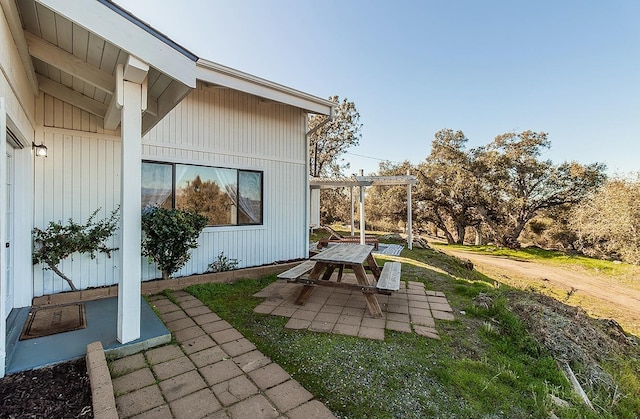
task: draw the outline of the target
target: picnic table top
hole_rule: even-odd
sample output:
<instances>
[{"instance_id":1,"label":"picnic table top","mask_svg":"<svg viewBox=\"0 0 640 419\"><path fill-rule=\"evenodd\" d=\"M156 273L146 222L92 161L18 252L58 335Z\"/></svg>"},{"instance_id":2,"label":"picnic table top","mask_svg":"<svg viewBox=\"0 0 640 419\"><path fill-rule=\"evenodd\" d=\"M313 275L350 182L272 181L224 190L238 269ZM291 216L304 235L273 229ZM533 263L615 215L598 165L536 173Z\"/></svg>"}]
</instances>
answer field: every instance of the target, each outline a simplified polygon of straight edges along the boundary
<instances>
[{"instance_id":1,"label":"picnic table top","mask_svg":"<svg viewBox=\"0 0 640 419\"><path fill-rule=\"evenodd\" d=\"M318 262L348 264L364 264L365 260L369 257L373 249L371 245L350 244L345 243L341 244L337 244L311 257L310 260Z\"/></svg>"}]
</instances>

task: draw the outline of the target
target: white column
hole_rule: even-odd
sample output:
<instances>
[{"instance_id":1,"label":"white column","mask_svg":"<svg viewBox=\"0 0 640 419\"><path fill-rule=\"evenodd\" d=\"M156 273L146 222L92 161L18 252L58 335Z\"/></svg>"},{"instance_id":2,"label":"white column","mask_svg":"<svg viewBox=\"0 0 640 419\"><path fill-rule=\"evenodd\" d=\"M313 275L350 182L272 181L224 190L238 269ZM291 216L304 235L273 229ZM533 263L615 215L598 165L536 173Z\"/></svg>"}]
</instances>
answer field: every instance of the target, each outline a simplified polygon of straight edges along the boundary
<instances>
[{"instance_id":1,"label":"white column","mask_svg":"<svg viewBox=\"0 0 640 419\"><path fill-rule=\"evenodd\" d=\"M360 210L360 244L364 245L365 244L365 186L361 185L360 188L360 202L359 206Z\"/></svg>"},{"instance_id":2,"label":"white column","mask_svg":"<svg viewBox=\"0 0 640 419\"><path fill-rule=\"evenodd\" d=\"M407 231L408 235L407 239L408 243L408 247L411 251L412 247L412 186L410 182L407 186Z\"/></svg>"},{"instance_id":3,"label":"white column","mask_svg":"<svg viewBox=\"0 0 640 419\"><path fill-rule=\"evenodd\" d=\"M122 93L119 97L119 101L122 105L121 114L121 131L122 135L121 158L121 213L119 254L121 259L118 295L118 307L117 338L120 343L126 343L140 338L141 302L141 203L142 111L147 92L143 85L148 69L147 65L134 57L130 57L123 72L118 71L118 87Z\"/></svg>"},{"instance_id":4,"label":"white column","mask_svg":"<svg viewBox=\"0 0 640 419\"><path fill-rule=\"evenodd\" d=\"M351 236L355 236L355 218L354 220L355 204L353 186L350 186L350 190L351 208L350 214L351 230L350 229Z\"/></svg>"}]
</instances>

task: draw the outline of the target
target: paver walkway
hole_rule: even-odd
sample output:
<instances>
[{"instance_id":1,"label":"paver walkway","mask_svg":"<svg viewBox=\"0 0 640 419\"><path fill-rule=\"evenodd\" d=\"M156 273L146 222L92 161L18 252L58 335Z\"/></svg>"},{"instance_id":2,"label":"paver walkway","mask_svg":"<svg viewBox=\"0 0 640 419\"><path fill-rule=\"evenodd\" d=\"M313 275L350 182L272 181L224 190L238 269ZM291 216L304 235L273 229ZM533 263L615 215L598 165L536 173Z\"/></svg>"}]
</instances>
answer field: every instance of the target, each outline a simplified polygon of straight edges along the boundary
<instances>
[{"instance_id":1,"label":"paver walkway","mask_svg":"<svg viewBox=\"0 0 640 419\"><path fill-rule=\"evenodd\" d=\"M191 418L290 418L294 419L333 418L331 411L318 401L283 369L263 354L228 323L220 318L196 298L180 290L173 293L178 305L162 295L149 298L178 343L164 346L113 361L110 365L119 418Z\"/></svg>"},{"instance_id":2,"label":"paver walkway","mask_svg":"<svg viewBox=\"0 0 640 419\"><path fill-rule=\"evenodd\" d=\"M401 282L401 289L390 295L376 295L384 314L382 318L373 318L366 308L365 300L361 292L331 287L317 287L302 307L294 303L303 285L278 280L253 296L267 298L253 310L257 313L277 315L291 318L284 327L292 329L306 329L318 332L326 332L380 340L384 339L385 329L411 333L413 328L414 333L431 338L440 339L433 319L454 320L453 311L443 293L425 290L423 283L409 281L405 287L405 282ZM354 274L344 274L342 282L356 282Z\"/></svg>"}]
</instances>

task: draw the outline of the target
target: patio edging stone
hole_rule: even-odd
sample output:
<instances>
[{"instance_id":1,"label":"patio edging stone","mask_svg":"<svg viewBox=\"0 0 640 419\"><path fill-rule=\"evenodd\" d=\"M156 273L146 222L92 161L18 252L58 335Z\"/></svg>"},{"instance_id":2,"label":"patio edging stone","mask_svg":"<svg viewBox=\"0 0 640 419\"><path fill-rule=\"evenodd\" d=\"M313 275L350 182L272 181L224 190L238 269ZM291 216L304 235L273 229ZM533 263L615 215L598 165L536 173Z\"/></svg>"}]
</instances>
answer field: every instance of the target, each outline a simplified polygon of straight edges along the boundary
<instances>
[{"instance_id":1,"label":"patio edging stone","mask_svg":"<svg viewBox=\"0 0 640 419\"><path fill-rule=\"evenodd\" d=\"M160 292L164 290L181 290L189 286L206 283L228 283L243 279L259 278L266 275L275 274L282 272L300 263L300 261L278 264L261 266L234 270L216 273L209 273L193 275L165 280L154 280L146 281L141 283L141 291L142 295L152 295ZM114 297L118 295L118 285L113 285L97 288L93 288L77 291L71 291L54 294L50 294L38 297L34 297L32 301L32 306L60 305L83 301Z\"/></svg>"},{"instance_id":2,"label":"patio edging stone","mask_svg":"<svg viewBox=\"0 0 640 419\"><path fill-rule=\"evenodd\" d=\"M87 373L90 381L93 416L96 419L118 419L118 416L111 377L106 361L104 350L100 341L97 341L87 345L86 363Z\"/></svg>"}]
</instances>

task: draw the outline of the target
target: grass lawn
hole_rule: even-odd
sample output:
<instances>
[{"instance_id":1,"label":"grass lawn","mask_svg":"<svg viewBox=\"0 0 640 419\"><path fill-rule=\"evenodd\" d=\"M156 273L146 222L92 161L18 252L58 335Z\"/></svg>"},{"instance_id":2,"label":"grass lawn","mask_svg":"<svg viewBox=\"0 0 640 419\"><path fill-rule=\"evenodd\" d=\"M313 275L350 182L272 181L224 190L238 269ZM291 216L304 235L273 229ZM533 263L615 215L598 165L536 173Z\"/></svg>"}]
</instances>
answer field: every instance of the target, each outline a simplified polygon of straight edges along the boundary
<instances>
[{"instance_id":1,"label":"grass lawn","mask_svg":"<svg viewBox=\"0 0 640 419\"><path fill-rule=\"evenodd\" d=\"M386 340L380 341L330 334L284 329L287 318L255 314L252 310L263 300L251 296L275 280L274 276L253 280L242 280L232 284L210 284L193 286L186 289L240 331L264 353L278 363L306 388L327 405L337 416L346 418L505 417L511 418L530 417L548 418L551 411L561 418L640 417L640 364L637 360L639 351L634 347L608 354L601 364L606 377L612 377L614 386L594 385L586 389L597 411L590 410L575 396L556 362L557 356L529 328L512 305L515 300L535 301L536 294L495 285L495 281L475 271L469 271L456 259L430 249L404 250L401 257L391 259L403 262L402 280L420 281L429 289L444 292L454 310L456 321L436 321L441 340L435 340L411 334L386 331ZM579 378L583 378L589 369L579 364L571 364ZM571 403L568 407L561 407L551 402L551 394Z\"/></svg>"},{"instance_id":2,"label":"grass lawn","mask_svg":"<svg viewBox=\"0 0 640 419\"><path fill-rule=\"evenodd\" d=\"M591 258L585 256L568 254L557 251L552 251L543 249L536 247L528 247L515 250L486 245L479 246L459 245L441 245L435 244L435 248L442 247L446 247L455 250L459 250L468 251L476 253L507 257L516 260L533 260L538 263L547 264L553 266L559 266L593 273L610 275L619 279L625 279L630 275L634 275L636 278L640 271L639 267L629 264Z\"/></svg>"}]
</instances>

